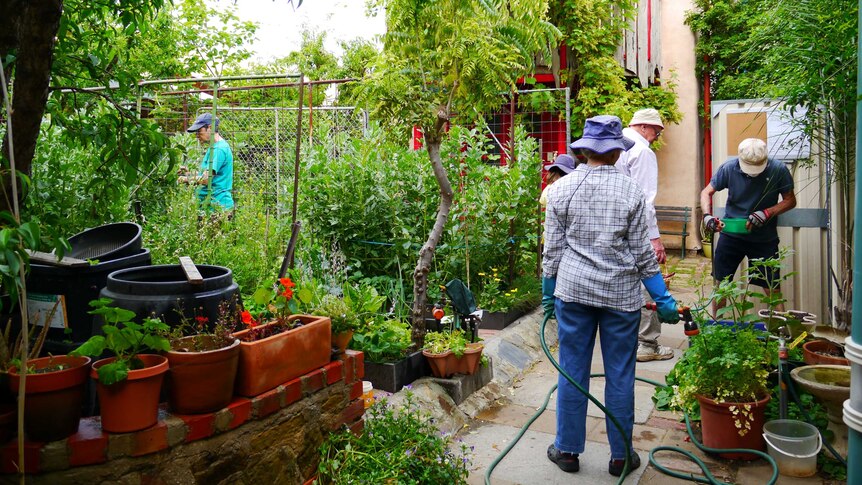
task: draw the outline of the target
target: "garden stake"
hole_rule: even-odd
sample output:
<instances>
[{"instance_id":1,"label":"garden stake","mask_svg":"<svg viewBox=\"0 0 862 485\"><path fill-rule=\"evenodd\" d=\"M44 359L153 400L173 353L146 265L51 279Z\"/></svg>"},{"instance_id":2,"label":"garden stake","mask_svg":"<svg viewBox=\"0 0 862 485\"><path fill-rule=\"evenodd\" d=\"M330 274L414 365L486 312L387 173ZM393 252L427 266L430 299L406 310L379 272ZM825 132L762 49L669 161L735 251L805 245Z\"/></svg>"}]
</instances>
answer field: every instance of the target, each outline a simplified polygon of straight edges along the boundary
<instances>
[{"instance_id":1,"label":"garden stake","mask_svg":"<svg viewBox=\"0 0 862 485\"><path fill-rule=\"evenodd\" d=\"M787 405L787 387L782 375L786 372L786 368L788 357L788 350L786 346L786 339L788 332L786 327L782 326L777 330L778 336L778 354L779 358L778 369L779 393L779 415L780 419L787 419L788 412Z\"/></svg>"}]
</instances>

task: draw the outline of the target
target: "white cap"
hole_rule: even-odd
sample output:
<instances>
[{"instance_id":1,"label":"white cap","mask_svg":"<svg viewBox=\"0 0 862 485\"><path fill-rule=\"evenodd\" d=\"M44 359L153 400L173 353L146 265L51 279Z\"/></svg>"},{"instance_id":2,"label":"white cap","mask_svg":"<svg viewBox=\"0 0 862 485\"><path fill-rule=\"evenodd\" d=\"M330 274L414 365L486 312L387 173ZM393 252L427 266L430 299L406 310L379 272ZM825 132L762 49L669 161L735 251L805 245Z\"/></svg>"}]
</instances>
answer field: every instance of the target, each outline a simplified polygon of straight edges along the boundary
<instances>
[{"instance_id":1,"label":"white cap","mask_svg":"<svg viewBox=\"0 0 862 485\"><path fill-rule=\"evenodd\" d=\"M766 144L763 140L756 138L748 138L739 143L738 150L738 158L741 170L746 174L750 176L756 176L762 173L766 169L767 163L767 149Z\"/></svg>"},{"instance_id":2,"label":"white cap","mask_svg":"<svg viewBox=\"0 0 862 485\"><path fill-rule=\"evenodd\" d=\"M649 108L636 111L629 123L629 126L640 125L646 125L657 126L664 128L659 112L655 109Z\"/></svg>"}]
</instances>

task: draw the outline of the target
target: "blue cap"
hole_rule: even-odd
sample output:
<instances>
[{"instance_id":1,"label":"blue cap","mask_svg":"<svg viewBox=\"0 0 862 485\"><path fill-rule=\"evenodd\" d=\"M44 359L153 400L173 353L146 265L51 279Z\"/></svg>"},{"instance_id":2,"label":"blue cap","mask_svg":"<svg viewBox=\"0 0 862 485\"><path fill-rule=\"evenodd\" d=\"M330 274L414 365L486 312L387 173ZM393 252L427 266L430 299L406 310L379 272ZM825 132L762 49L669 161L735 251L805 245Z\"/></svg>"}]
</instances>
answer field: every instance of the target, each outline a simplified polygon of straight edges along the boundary
<instances>
[{"instance_id":1,"label":"blue cap","mask_svg":"<svg viewBox=\"0 0 862 485\"><path fill-rule=\"evenodd\" d=\"M213 125L213 117L211 113L207 112L202 114L197 117L195 121L187 130L187 132L195 132L204 127L207 126ZM219 120L218 118L215 118L215 122L214 126L216 131L218 130Z\"/></svg>"},{"instance_id":2,"label":"blue cap","mask_svg":"<svg viewBox=\"0 0 862 485\"><path fill-rule=\"evenodd\" d=\"M622 131L622 125L621 121L618 117L610 115L599 115L586 120L582 137L571 144L571 149L589 149L599 154L603 154L613 150L618 149L625 151L630 149L635 142L623 136Z\"/></svg>"}]
</instances>

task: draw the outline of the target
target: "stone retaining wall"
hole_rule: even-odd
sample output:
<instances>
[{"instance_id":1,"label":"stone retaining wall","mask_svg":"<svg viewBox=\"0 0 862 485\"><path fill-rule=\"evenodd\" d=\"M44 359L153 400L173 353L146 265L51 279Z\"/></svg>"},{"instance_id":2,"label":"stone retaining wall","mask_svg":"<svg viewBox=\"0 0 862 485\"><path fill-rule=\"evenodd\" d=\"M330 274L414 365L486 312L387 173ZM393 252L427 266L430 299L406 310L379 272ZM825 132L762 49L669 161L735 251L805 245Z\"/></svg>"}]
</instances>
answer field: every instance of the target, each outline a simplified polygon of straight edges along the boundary
<instances>
[{"instance_id":1,"label":"stone retaining wall","mask_svg":"<svg viewBox=\"0 0 862 485\"><path fill-rule=\"evenodd\" d=\"M82 418L78 433L64 440L48 443L25 443L25 460L28 484L209 484L226 483L301 484L314 475L319 461L318 448L328 433L345 425L357 433L362 429L364 410L361 379L364 374L364 357L362 353L348 350L342 359L251 399L235 397L229 406L215 413L196 415L174 415L161 408L157 425L139 432L123 434L106 434L101 429L99 417ZM0 448L0 472L16 474L18 458L17 443L13 441ZM19 476L7 475L0 478L1 483L17 483Z\"/></svg>"}]
</instances>

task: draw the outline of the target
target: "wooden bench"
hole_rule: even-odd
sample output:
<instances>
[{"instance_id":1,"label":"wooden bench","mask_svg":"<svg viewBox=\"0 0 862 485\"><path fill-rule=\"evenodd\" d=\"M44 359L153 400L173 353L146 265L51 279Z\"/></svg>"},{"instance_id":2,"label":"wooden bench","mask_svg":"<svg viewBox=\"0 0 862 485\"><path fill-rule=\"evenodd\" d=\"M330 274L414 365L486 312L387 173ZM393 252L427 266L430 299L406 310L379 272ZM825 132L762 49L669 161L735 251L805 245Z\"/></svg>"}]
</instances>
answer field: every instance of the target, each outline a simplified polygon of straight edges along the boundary
<instances>
[{"instance_id":1,"label":"wooden bench","mask_svg":"<svg viewBox=\"0 0 862 485\"><path fill-rule=\"evenodd\" d=\"M686 238L689 234L687 229L691 214L691 207L667 206L655 206L656 212L656 217L659 224L659 230L660 234L676 235L681 236L682 240L681 251L681 259L684 259L686 250ZM661 222L671 222L675 226L680 228L678 230L668 229L666 224L663 228Z\"/></svg>"}]
</instances>

